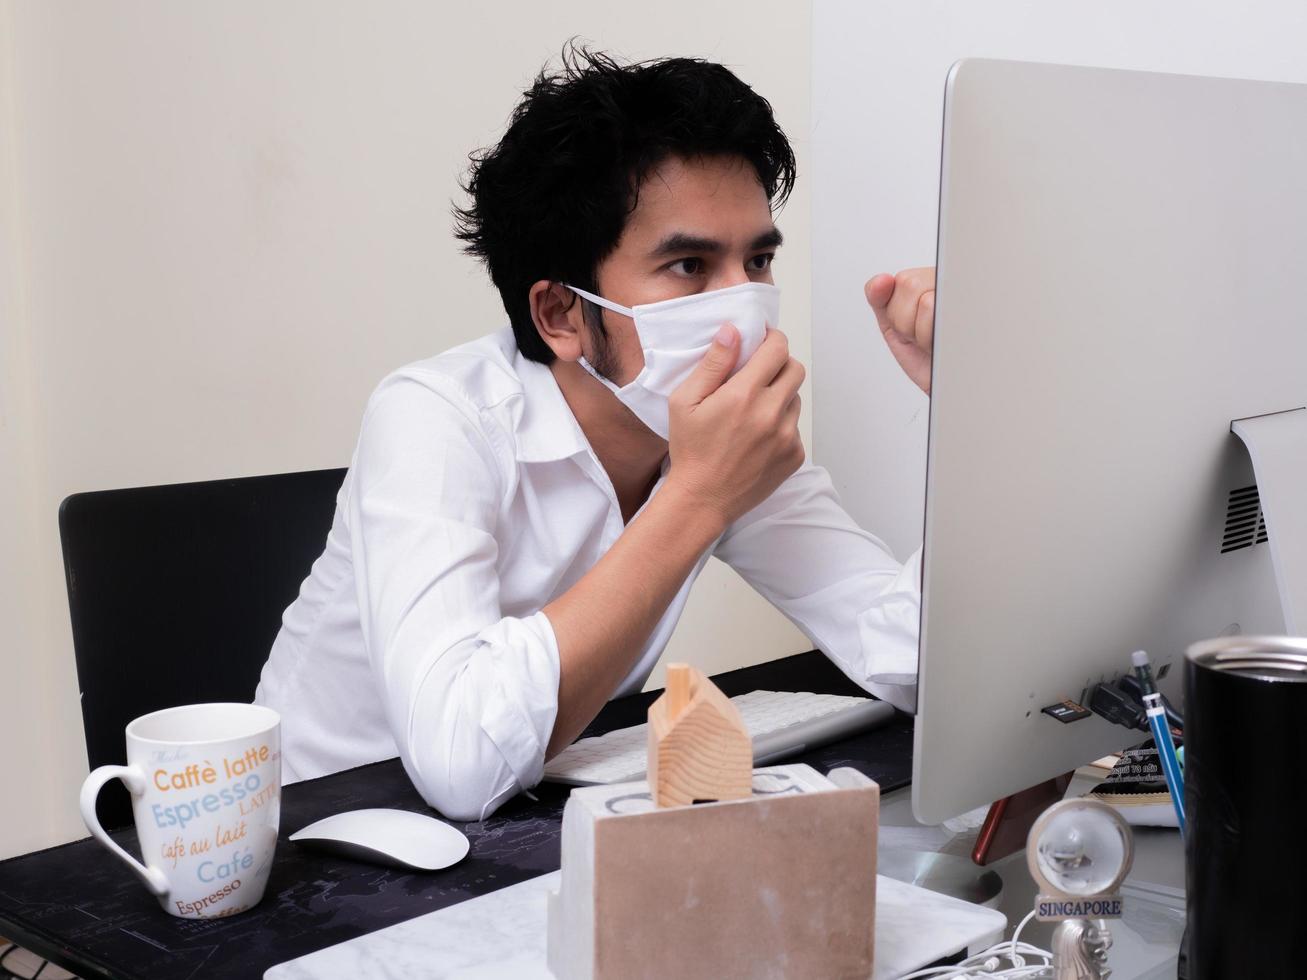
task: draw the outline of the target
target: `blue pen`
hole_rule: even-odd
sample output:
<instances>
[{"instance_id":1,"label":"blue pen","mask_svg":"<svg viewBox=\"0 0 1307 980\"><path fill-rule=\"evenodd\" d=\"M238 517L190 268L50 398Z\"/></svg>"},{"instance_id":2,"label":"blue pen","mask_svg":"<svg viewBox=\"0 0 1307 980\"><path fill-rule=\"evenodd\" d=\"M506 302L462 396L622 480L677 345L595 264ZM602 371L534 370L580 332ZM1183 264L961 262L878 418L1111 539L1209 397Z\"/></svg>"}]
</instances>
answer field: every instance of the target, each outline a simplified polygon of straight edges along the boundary
<instances>
[{"instance_id":1,"label":"blue pen","mask_svg":"<svg viewBox=\"0 0 1307 980\"><path fill-rule=\"evenodd\" d=\"M1139 682L1149 723L1157 748L1160 762L1176 813L1181 834L1185 832L1184 791L1183 778L1161 697L1155 686L1148 657L1145 651L1139 650L1132 654L1134 672Z\"/></svg>"}]
</instances>

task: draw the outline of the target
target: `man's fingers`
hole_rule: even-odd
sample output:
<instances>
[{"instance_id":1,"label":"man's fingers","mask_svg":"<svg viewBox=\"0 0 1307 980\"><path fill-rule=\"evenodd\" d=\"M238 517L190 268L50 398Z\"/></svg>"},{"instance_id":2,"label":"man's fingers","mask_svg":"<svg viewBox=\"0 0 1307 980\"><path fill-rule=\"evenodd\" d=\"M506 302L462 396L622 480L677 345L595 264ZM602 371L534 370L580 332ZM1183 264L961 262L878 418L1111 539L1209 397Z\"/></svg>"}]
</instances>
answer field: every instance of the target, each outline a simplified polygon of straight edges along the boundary
<instances>
[{"instance_id":1,"label":"man's fingers","mask_svg":"<svg viewBox=\"0 0 1307 980\"><path fill-rule=\"evenodd\" d=\"M738 330L732 324L724 324L717 334L707 353L691 374L674 393L674 397L684 398L689 404L698 404L726 381L735 365L740 351L740 338Z\"/></svg>"},{"instance_id":2,"label":"man's fingers","mask_svg":"<svg viewBox=\"0 0 1307 980\"><path fill-rule=\"evenodd\" d=\"M868 303L872 310L882 333L892 329L889 319L888 307L895 290L895 276L888 274L882 273L875 276L865 284L864 293Z\"/></svg>"},{"instance_id":3,"label":"man's fingers","mask_svg":"<svg viewBox=\"0 0 1307 980\"><path fill-rule=\"evenodd\" d=\"M925 350L931 350L933 346L933 335L935 300L935 293L934 288L922 293L918 302L914 326L914 334L913 339L916 345Z\"/></svg>"},{"instance_id":4,"label":"man's fingers","mask_svg":"<svg viewBox=\"0 0 1307 980\"><path fill-rule=\"evenodd\" d=\"M886 308L894 291L896 281L894 275L882 273L875 276L865 284L864 291L868 303L879 316Z\"/></svg>"},{"instance_id":5,"label":"man's fingers","mask_svg":"<svg viewBox=\"0 0 1307 980\"><path fill-rule=\"evenodd\" d=\"M770 384L785 366L789 359L788 338L779 330L768 328L767 333L761 345L731 382L742 385L755 386L765 386Z\"/></svg>"},{"instance_id":6,"label":"man's fingers","mask_svg":"<svg viewBox=\"0 0 1307 980\"><path fill-rule=\"evenodd\" d=\"M802 401L801 396L795 393L787 404L782 416L782 423L787 428L792 427L797 425L801 412Z\"/></svg>"},{"instance_id":7,"label":"man's fingers","mask_svg":"<svg viewBox=\"0 0 1307 980\"><path fill-rule=\"evenodd\" d=\"M920 267L901 271L894 276L879 274L865 284L864 291L889 350L911 380L929 395L930 388L930 370L933 348L936 272L934 267Z\"/></svg>"},{"instance_id":8,"label":"man's fingers","mask_svg":"<svg viewBox=\"0 0 1307 980\"><path fill-rule=\"evenodd\" d=\"M802 363L791 357L768 387L770 392L780 403L787 403L796 395L806 376L806 370Z\"/></svg>"},{"instance_id":9,"label":"man's fingers","mask_svg":"<svg viewBox=\"0 0 1307 980\"><path fill-rule=\"evenodd\" d=\"M928 347L933 334L934 284L934 268L924 267L904 270L893 276L883 273L874 277L866 283L864 290L868 303L872 308L882 332L888 334L892 331L896 339Z\"/></svg>"},{"instance_id":10,"label":"man's fingers","mask_svg":"<svg viewBox=\"0 0 1307 980\"><path fill-rule=\"evenodd\" d=\"M888 309L890 326L900 338L910 341L914 338L918 304L923 291L903 273L897 277L895 290Z\"/></svg>"}]
</instances>

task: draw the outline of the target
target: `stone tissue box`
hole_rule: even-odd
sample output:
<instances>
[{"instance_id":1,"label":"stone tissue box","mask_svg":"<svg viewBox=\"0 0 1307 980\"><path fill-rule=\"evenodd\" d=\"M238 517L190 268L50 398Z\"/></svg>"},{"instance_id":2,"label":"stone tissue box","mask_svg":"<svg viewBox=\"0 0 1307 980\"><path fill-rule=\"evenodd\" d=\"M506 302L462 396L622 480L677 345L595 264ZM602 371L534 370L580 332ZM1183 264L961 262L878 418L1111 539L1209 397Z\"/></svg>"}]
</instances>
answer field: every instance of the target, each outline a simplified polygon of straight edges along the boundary
<instances>
[{"instance_id":1,"label":"stone tissue box","mask_svg":"<svg viewBox=\"0 0 1307 980\"><path fill-rule=\"evenodd\" d=\"M548 964L558 980L633 980L640 977L713 978L869 977L873 966L879 786L854 769L836 769L824 777L807 765L780 765L754 771L751 796L742 799L658 808L646 781L580 788L572 792L563 815L561 886L548 900Z\"/></svg>"}]
</instances>

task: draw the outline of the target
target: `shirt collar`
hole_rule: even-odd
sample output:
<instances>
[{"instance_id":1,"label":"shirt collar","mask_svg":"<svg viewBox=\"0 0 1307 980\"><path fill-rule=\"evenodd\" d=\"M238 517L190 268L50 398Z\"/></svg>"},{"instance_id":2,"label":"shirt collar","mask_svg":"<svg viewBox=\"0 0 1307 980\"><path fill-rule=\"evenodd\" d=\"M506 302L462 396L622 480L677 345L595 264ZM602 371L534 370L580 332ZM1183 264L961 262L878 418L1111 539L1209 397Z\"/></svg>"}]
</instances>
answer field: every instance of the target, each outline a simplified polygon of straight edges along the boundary
<instances>
[{"instance_id":1,"label":"shirt collar","mask_svg":"<svg viewBox=\"0 0 1307 980\"><path fill-rule=\"evenodd\" d=\"M523 399L516 423L516 459L525 462L546 462L564 459L589 450L589 444L548 366L525 358L513 343L513 366L522 386Z\"/></svg>"}]
</instances>

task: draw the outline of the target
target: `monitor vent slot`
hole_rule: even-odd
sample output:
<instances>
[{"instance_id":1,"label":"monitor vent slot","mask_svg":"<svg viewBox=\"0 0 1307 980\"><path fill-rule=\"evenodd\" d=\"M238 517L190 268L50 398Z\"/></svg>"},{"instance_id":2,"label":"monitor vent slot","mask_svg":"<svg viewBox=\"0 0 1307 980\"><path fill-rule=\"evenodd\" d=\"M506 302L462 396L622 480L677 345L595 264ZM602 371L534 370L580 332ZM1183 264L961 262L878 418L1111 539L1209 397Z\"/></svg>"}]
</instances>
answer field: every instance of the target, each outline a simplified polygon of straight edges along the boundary
<instances>
[{"instance_id":1,"label":"monitor vent slot","mask_svg":"<svg viewBox=\"0 0 1307 980\"><path fill-rule=\"evenodd\" d=\"M1256 484L1230 491L1221 550L1222 554L1250 547L1268 541L1266 526Z\"/></svg>"}]
</instances>

